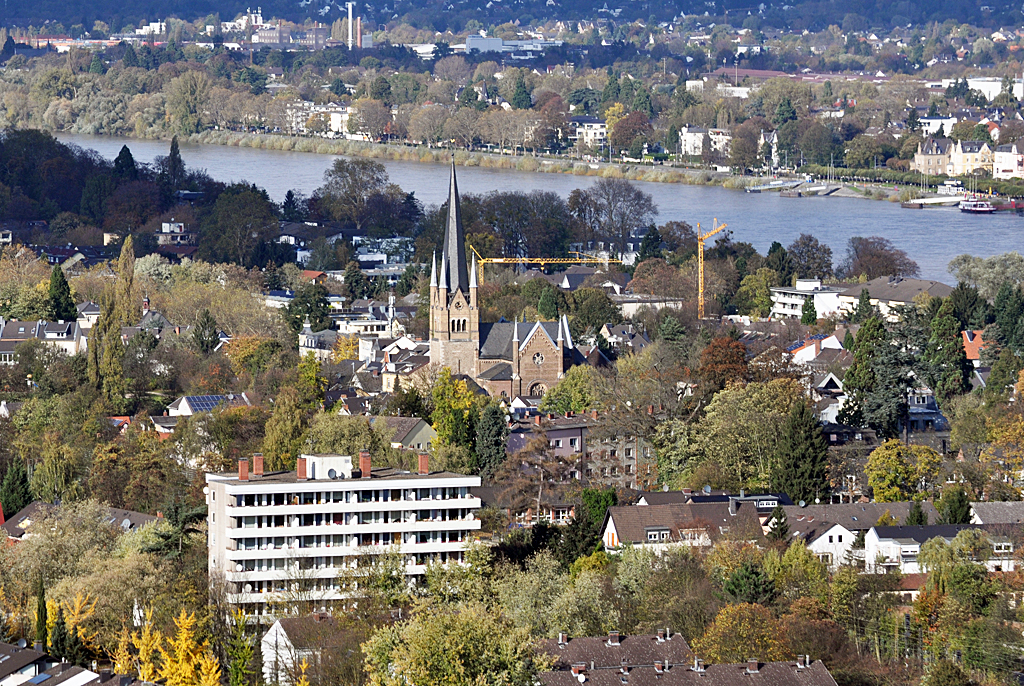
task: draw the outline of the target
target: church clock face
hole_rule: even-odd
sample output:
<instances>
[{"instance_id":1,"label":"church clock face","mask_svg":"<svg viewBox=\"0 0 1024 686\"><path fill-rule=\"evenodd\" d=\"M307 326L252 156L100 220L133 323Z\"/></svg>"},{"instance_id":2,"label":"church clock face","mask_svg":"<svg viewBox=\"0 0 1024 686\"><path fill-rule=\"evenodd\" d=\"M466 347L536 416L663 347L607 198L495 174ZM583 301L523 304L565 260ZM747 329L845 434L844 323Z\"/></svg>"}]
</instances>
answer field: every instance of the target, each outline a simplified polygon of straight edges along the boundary
<instances>
[{"instance_id":1,"label":"church clock face","mask_svg":"<svg viewBox=\"0 0 1024 686\"><path fill-rule=\"evenodd\" d=\"M538 352L533 357L533 363L538 366L542 365L544 361L544 356Z\"/></svg>"},{"instance_id":2,"label":"church clock face","mask_svg":"<svg viewBox=\"0 0 1024 686\"><path fill-rule=\"evenodd\" d=\"M461 302L456 302L454 305L457 310L461 310L463 306Z\"/></svg>"}]
</instances>

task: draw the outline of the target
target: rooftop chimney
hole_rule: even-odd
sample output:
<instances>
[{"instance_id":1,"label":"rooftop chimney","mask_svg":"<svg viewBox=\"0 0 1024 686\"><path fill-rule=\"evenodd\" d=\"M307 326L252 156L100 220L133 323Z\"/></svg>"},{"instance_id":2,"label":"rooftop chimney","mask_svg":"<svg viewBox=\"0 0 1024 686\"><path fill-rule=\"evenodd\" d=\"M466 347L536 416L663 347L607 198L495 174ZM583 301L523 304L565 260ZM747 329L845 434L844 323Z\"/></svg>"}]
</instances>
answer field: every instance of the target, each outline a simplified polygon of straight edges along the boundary
<instances>
[{"instance_id":1,"label":"rooftop chimney","mask_svg":"<svg viewBox=\"0 0 1024 686\"><path fill-rule=\"evenodd\" d=\"M371 478L371 459L369 451L360 451L359 458L360 469L362 478Z\"/></svg>"},{"instance_id":2,"label":"rooftop chimney","mask_svg":"<svg viewBox=\"0 0 1024 686\"><path fill-rule=\"evenodd\" d=\"M568 640L568 636L566 632L558 632L558 645L562 646L566 645Z\"/></svg>"},{"instance_id":3,"label":"rooftop chimney","mask_svg":"<svg viewBox=\"0 0 1024 686\"><path fill-rule=\"evenodd\" d=\"M592 409L591 411L591 415L594 420L598 419L598 414L599 414L597 409Z\"/></svg>"},{"instance_id":4,"label":"rooftop chimney","mask_svg":"<svg viewBox=\"0 0 1024 686\"><path fill-rule=\"evenodd\" d=\"M620 646L620 634L618 630L613 630L609 631L608 640L608 646Z\"/></svg>"},{"instance_id":5,"label":"rooftop chimney","mask_svg":"<svg viewBox=\"0 0 1024 686\"><path fill-rule=\"evenodd\" d=\"M648 415L653 415L654 413L654 407L653 405L649 405L648 408L648 412L647 410Z\"/></svg>"},{"instance_id":6,"label":"rooftop chimney","mask_svg":"<svg viewBox=\"0 0 1024 686\"><path fill-rule=\"evenodd\" d=\"M539 414L534 416L534 422L537 426L541 425L542 419L542 415Z\"/></svg>"},{"instance_id":7,"label":"rooftop chimney","mask_svg":"<svg viewBox=\"0 0 1024 686\"><path fill-rule=\"evenodd\" d=\"M577 662L573 663L571 668L573 676L578 676L586 672L586 662Z\"/></svg>"},{"instance_id":8,"label":"rooftop chimney","mask_svg":"<svg viewBox=\"0 0 1024 686\"><path fill-rule=\"evenodd\" d=\"M110 669L102 669L100 672L100 677L99 682L104 683L110 680L112 676L112 673Z\"/></svg>"},{"instance_id":9,"label":"rooftop chimney","mask_svg":"<svg viewBox=\"0 0 1024 686\"><path fill-rule=\"evenodd\" d=\"M665 630L663 629L658 629L657 632L657 640L659 643L665 641Z\"/></svg>"},{"instance_id":10,"label":"rooftop chimney","mask_svg":"<svg viewBox=\"0 0 1024 686\"><path fill-rule=\"evenodd\" d=\"M418 474L425 475L429 474L429 454L425 453L419 453L418 460Z\"/></svg>"},{"instance_id":11,"label":"rooftop chimney","mask_svg":"<svg viewBox=\"0 0 1024 686\"><path fill-rule=\"evenodd\" d=\"M803 655L797 655L797 669L804 669L806 666L806 657Z\"/></svg>"},{"instance_id":12,"label":"rooftop chimney","mask_svg":"<svg viewBox=\"0 0 1024 686\"><path fill-rule=\"evenodd\" d=\"M264 473L264 457L262 453L255 453L253 456L253 477L262 477Z\"/></svg>"},{"instance_id":13,"label":"rooftop chimney","mask_svg":"<svg viewBox=\"0 0 1024 686\"><path fill-rule=\"evenodd\" d=\"M698 672L705 672L704 665L704 661L699 658L695 658L693 669L693 671Z\"/></svg>"},{"instance_id":14,"label":"rooftop chimney","mask_svg":"<svg viewBox=\"0 0 1024 686\"><path fill-rule=\"evenodd\" d=\"M243 458L238 461L238 477L239 481L249 481L249 462L248 458Z\"/></svg>"},{"instance_id":15,"label":"rooftop chimney","mask_svg":"<svg viewBox=\"0 0 1024 686\"><path fill-rule=\"evenodd\" d=\"M664 671L664 662L661 660L654 660L654 669L656 674L662 674Z\"/></svg>"},{"instance_id":16,"label":"rooftop chimney","mask_svg":"<svg viewBox=\"0 0 1024 686\"><path fill-rule=\"evenodd\" d=\"M757 658L747 658L747 673L753 674L759 672L759 664Z\"/></svg>"},{"instance_id":17,"label":"rooftop chimney","mask_svg":"<svg viewBox=\"0 0 1024 686\"><path fill-rule=\"evenodd\" d=\"M297 479L301 481L308 480L307 471L307 461L305 457L297 457Z\"/></svg>"}]
</instances>

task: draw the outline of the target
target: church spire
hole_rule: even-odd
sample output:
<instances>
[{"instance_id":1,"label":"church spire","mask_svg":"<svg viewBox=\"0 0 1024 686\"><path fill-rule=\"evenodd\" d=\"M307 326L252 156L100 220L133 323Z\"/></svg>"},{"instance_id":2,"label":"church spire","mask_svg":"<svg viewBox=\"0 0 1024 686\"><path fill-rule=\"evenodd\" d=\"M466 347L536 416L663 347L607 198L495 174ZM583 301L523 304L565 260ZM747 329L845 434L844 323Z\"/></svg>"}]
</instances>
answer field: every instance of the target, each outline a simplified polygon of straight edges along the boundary
<instances>
[{"instance_id":1,"label":"church spire","mask_svg":"<svg viewBox=\"0 0 1024 686\"><path fill-rule=\"evenodd\" d=\"M430 280L430 286L435 288L438 284L437 273L437 269L436 250L432 255L432 264Z\"/></svg>"},{"instance_id":2,"label":"church spire","mask_svg":"<svg viewBox=\"0 0 1024 686\"><path fill-rule=\"evenodd\" d=\"M469 278L469 289L475 289L478 287L477 280L477 262L475 252L472 257L472 262L470 267Z\"/></svg>"},{"instance_id":3,"label":"church spire","mask_svg":"<svg viewBox=\"0 0 1024 686\"><path fill-rule=\"evenodd\" d=\"M451 171L448 204L442 261L442 280L447 282L449 292L454 293L457 289L468 294L469 280L465 250L465 239L461 216L461 209L457 185L455 164L453 156Z\"/></svg>"}]
</instances>

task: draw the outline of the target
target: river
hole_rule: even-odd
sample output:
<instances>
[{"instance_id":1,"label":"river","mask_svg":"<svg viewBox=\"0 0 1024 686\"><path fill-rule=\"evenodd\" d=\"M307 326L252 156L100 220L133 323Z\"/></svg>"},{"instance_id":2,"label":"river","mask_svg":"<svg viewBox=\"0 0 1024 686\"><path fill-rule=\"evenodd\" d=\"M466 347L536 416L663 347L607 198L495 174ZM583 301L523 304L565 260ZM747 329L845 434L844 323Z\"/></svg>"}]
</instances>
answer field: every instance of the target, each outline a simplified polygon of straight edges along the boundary
<instances>
[{"instance_id":1,"label":"river","mask_svg":"<svg viewBox=\"0 0 1024 686\"><path fill-rule=\"evenodd\" d=\"M809 233L832 247L836 263L842 259L851 236L884 236L919 264L922 278L953 282L946 266L953 257L965 253L985 257L1020 249L1024 219L1008 213L986 216L967 215L954 208L903 209L896 203L850 198L783 198L777 193L752 194L711 186L633 182L652 196L659 210L658 222L679 220L710 227L714 218L726 223L735 240L751 242L763 255L774 240L787 246L802 233ZM187 167L204 169L215 179L227 182L244 180L265 188L278 203L290 188L308 194L321 184L324 171L332 165L335 156L223 146L183 144L180 151ZM470 167L460 167L457 174L461 193L485 193L496 190L529 192L535 190L553 191L565 198L573 189L589 187L597 178ZM392 182L415 194L425 205L441 204L447 197L448 171L443 165L400 161L383 161ZM58 134L59 140L95 150L104 157L112 160L126 143L137 161L149 162L168 151L168 142L70 134Z\"/></svg>"}]
</instances>

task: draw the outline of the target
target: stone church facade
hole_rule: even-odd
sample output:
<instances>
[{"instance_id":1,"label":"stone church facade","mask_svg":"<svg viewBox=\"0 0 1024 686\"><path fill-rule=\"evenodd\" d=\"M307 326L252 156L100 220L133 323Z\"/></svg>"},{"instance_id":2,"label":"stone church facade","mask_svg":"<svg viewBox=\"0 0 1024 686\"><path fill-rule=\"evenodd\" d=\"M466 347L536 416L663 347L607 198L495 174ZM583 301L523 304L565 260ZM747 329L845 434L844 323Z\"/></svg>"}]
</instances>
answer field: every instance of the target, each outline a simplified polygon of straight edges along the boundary
<instances>
[{"instance_id":1,"label":"stone church facade","mask_svg":"<svg viewBox=\"0 0 1024 686\"><path fill-rule=\"evenodd\" d=\"M477 264L474 256L472 263L467 262L455 168L452 164L444 243L439 265L435 255L431 271L429 313L430 362L447 367L454 373L469 376L492 395L513 398L520 395L539 396L554 386L573 364L587 364L587 353L574 345L566 316L557 321L481 323L478 302Z\"/></svg>"}]
</instances>

